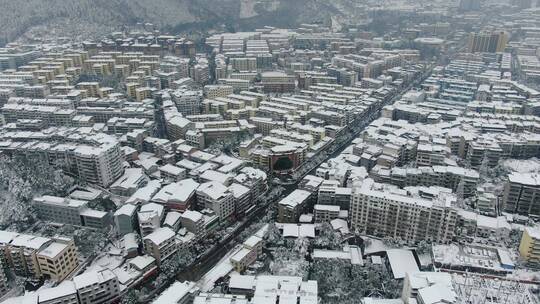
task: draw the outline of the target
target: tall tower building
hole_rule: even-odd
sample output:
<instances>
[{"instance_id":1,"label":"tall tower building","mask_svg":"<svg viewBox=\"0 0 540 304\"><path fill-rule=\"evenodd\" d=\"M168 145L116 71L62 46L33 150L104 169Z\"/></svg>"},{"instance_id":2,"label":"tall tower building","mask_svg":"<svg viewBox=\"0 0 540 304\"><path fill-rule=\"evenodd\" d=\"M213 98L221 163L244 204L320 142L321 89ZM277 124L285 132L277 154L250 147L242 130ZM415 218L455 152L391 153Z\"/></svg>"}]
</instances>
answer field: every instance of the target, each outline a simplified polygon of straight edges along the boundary
<instances>
[{"instance_id":1,"label":"tall tower building","mask_svg":"<svg viewBox=\"0 0 540 304\"><path fill-rule=\"evenodd\" d=\"M477 33L472 33L469 35L468 48L469 52L473 53L480 52L487 52L492 53L499 52L503 52L508 42L509 36L507 32L501 31L484 31Z\"/></svg>"}]
</instances>

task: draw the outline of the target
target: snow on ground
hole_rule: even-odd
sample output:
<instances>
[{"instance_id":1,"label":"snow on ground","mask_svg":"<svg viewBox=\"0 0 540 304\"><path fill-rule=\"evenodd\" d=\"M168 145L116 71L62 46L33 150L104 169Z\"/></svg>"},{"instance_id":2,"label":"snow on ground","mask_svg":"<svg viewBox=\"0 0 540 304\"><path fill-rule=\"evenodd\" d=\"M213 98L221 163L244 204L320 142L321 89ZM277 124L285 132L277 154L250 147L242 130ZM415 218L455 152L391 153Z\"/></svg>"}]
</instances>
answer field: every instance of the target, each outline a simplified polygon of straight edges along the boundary
<instances>
[{"instance_id":1,"label":"snow on ground","mask_svg":"<svg viewBox=\"0 0 540 304\"><path fill-rule=\"evenodd\" d=\"M232 264L229 259L235 254L240 247L240 245L233 249L228 252L219 262L198 281L197 284L200 287L202 292L208 292L212 290L216 281L230 273L234 269Z\"/></svg>"},{"instance_id":2,"label":"snow on ground","mask_svg":"<svg viewBox=\"0 0 540 304\"><path fill-rule=\"evenodd\" d=\"M114 269L122 265L122 264L124 260L121 256L115 256L107 254L103 254L98 257L89 265L87 270L85 271L89 271L95 269Z\"/></svg>"},{"instance_id":3,"label":"snow on ground","mask_svg":"<svg viewBox=\"0 0 540 304\"><path fill-rule=\"evenodd\" d=\"M540 272L538 271L534 271L527 269L517 269L512 272L512 273L507 275L507 278L517 279L519 280L536 281L540 281Z\"/></svg>"},{"instance_id":4,"label":"snow on ground","mask_svg":"<svg viewBox=\"0 0 540 304\"><path fill-rule=\"evenodd\" d=\"M364 254L368 255L373 253L382 252L386 251L387 250L392 248L384 244L382 240L377 239L368 237L364 237L362 238L366 241L368 239L370 240L366 242L366 246Z\"/></svg>"},{"instance_id":5,"label":"snow on ground","mask_svg":"<svg viewBox=\"0 0 540 304\"><path fill-rule=\"evenodd\" d=\"M516 159L512 159L504 160L502 164L503 166L504 167L512 171L517 172L523 173L534 172L540 172L540 160L536 158L530 158L532 159L520 160Z\"/></svg>"}]
</instances>

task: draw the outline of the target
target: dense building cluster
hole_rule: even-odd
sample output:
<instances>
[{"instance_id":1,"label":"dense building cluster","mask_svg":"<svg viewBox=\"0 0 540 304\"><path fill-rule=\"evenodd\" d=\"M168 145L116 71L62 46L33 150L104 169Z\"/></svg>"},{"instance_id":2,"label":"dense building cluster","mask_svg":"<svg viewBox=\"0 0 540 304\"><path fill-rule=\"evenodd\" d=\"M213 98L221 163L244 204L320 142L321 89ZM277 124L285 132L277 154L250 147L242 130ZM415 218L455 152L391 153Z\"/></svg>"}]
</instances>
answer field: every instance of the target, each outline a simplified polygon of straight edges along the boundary
<instances>
[{"instance_id":1,"label":"dense building cluster","mask_svg":"<svg viewBox=\"0 0 540 304\"><path fill-rule=\"evenodd\" d=\"M423 304L538 303L540 247L540 11L532 1L460 1L406 4L402 1L353 3L346 17L282 28L270 26L231 31L218 27L208 32L193 31L171 35L146 25L137 29L128 27L97 40L35 39L33 43L9 43L0 49L0 193L8 214L22 213L0 231L0 301L7 304L204 303L302 303ZM241 11L267 7L270 3L242 1ZM37 189L44 171L52 189Z\"/></svg>"}]
</instances>

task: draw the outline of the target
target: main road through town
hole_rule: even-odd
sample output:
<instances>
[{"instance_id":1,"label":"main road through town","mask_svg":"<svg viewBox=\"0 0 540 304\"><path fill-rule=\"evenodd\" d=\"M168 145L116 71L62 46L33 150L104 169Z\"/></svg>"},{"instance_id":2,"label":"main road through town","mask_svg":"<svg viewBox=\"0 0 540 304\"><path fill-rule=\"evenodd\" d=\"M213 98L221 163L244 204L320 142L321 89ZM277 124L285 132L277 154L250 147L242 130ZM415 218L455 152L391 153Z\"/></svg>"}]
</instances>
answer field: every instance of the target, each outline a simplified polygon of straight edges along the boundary
<instances>
[{"instance_id":1,"label":"main road through town","mask_svg":"<svg viewBox=\"0 0 540 304\"><path fill-rule=\"evenodd\" d=\"M226 253L237 245L238 237L247 227L263 218L272 204L276 204L280 198L275 199L277 200L258 205L254 211L247 217L232 231L211 248L201 255L190 265L177 274L176 279L180 281L196 281L200 280L202 276L218 263L218 262ZM426 78L430 76L435 66L434 63L427 67L422 75L417 77L412 83L398 92L378 109L369 115L361 125L354 130L349 130L354 134L346 141L345 141L311 170L307 172L301 177L297 178L294 182L285 185L281 185L286 189L282 193L281 197L288 195L297 188L300 181L306 174L313 174L317 167L322 163L338 155L351 144L351 143L369 124L380 116L381 109L385 105L392 104L403 96L404 93L423 82ZM172 280L160 288L153 291L153 295L159 294L175 281Z\"/></svg>"}]
</instances>

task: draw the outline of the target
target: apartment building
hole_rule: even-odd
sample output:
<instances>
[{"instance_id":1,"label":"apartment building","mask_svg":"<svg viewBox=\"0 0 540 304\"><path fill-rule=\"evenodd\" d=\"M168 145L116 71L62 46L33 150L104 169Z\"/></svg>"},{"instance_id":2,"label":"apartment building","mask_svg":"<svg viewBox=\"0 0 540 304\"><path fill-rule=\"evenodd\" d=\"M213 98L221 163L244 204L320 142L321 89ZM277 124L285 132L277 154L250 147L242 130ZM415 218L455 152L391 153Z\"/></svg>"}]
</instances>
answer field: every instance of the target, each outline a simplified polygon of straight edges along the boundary
<instances>
[{"instance_id":1,"label":"apartment building","mask_svg":"<svg viewBox=\"0 0 540 304\"><path fill-rule=\"evenodd\" d=\"M446 192L442 189L419 187L418 193L408 193L398 189L375 183L371 179L367 179L359 186L354 187L351 199L350 216L352 229L368 234L383 237L398 237L409 243L415 243L421 240L443 243L450 242L453 237L458 215L452 205L456 198L450 193ZM429 195L433 198L428 199Z\"/></svg>"},{"instance_id":2,"label":"apartment building","mask_svg":"<svg viewBox=\"0 0 540 304\"><path fill-rule=\"evenodd\" d=\"M137 213L137 206L128 203L117 209L114 214L114 221L118 234L121 236L125 235L134 231L137 220L136 211Z\"/></svg>"},{"instance_id":3,"label":"apartment building","mask_svg":"<svg viewBox=\"0 0 540 304\"><path fill-rule=\"evenodd\" d=\"M512 213L516 213L524 215L540 216L540 175L533 173L513 173L510 174L504 188L503 201L503 207L505 211Z\"/></svg>"},{"instance_id":4,"label":"apartment building","mask_svg":"<svg viewBox=\"0 0 540 304\"><path fill-rule=\"evenodd\" d=\"M509 38L508 32L500 31L484 31L477 33L473 33L469 34L468 49L470 53L483 52L491 52L489 53L503 52L508 42Z\"/></svg>"},{"instance_id":5,"label":"apartment building","mask_svg":"<svg viewBox=\"0 0 540 304\"><path fill-rule=\"evenodd\" d=\"M86 272L73 278L73 281L79 297L79 304L102 304L111 303L120 296L120 287L118 278L110 269L103 269L101 270L97 270Z\"/></svg>"},{"instance_id":6,"label":"apartment building","mask_svg":"<svg viewBox=\"0 0 540 304\"><path fill-rule=\"evenodd\" d=\"M170 228L166 227L162 227L157 229L153 232L143 238L145 252L155 258L158 265L160 265L164 260L168 258L172 255L177 251L176 238L175 239L176 233Z\"/></svg>"},{"instance_id":7,"label":"apartment building","mask_svg":"<svg viewBox=\"0 0 540 304\"><path fill-rule=\"evenodd\" d=\"M207 208L213 210L219 218L221 222L230 218L234 214L235 210L235 198L233 192L229 191L228 187L216 181L210 181L200 185L196 192L198 205L202 208Z\"/></svg>"},{"instance_id":8,"label":"apartment building","mask_svg":"<svg viewBox=\"0 0 540 304\"><path fill-rule=\"evenodd\" d=\"M206 85L204 88L204 94L205 98L212 99L214 99L220 97L224 98L234 93L234 89L233 86L227 85Z\"/></svg>"},{"instance_id":9,"label":"apartment building","mask_svg":"<svg viewBox=\"0 0 540 304\"><path fill-rule=\"evenodd\" d=\"M206 230L205 225L205 221L203 217L203 214L197 211L187 210L180 216L180 221L182 226L187 230L197 236L201 236L205 234Z\"/></svg>"},{"instance_id":10,"label":"apartment building","mask_svg":"<svg viewBox=\"0 0 540 304\"><path fill-rule=\"evenodd\" d=\"M185 116L190 115L197 115L201 113L203 97L202 92L198 90L192 90L185 87L182 87L170 93L171 99L176 106L178 112Z\"/></svg>"},{"instance_id":11,"label":"apartment building","mask_svg":"<svg viewBox=\"0 0 540 304\"><path fill-rule=\"evenodd\" d=\"M322 182L318 190L317 204L324 205L330 205L337 206L341 209L348 210L349 208L352 190L352 188L340 187L335 183L326 182Z\"/></svg>"},{"instance_id":12,"label":"apartment building","mask_svg":"<svg viewBox=\"0 0 540 304\"><path fill-rule=\"evenodd\" d=\"M39 291L38 296L38 304L80 304L79 300L77 290L73 281L64 281L59 285L55 287L49 288L44 288Z\"/></svg>"},{"instance_id":13,"label":"apartment building","mask_svg":"<svg viewBox=\"0 0 540 304\"><path fill-rule=\"evenodd\" d=\"M65 109L58 107L41 105L19 104L8 103L3 106L1 110L6 122L10 123L25 119L38 119L44 122L46 126L70 126L74 117L76 116L77 112L72 109Z\"/></svg>"},{"instance_id":14,"label":"apartment building","mask_svg":"<svg viewBox=\"0 0 540 304\"><path fill-rule=\"evenodd\" d=\"M43 196L34 198L33 202L39 217L47 221L67 224L79 226L82 226L82 223L80 213L86 206L87 202L68 198L64 198L53 196Z\"/></svg>"},{"instance_id":15,"label":"apartment building","mask_svg":"<svg viewBox=\"0 0 540 304\"><path fill-rule=\"evenodd\" d=\"M390 168L380 166L376 166L370 171L370 176L377 182L393 184L401 188L412 186L438 186L452 189L456 191L461 182L463 185L463 194L466 198L472 196L476 191L476 186L479 181L479 174L476 170L453 166L438 166L411 168L396 167Z\"/></svg>"},{"instance_id":16,"label":"apartment building","mask_svg":"<svg viewBox=\"0 0 540 304\"><path fill-rule=\"evenodd\" d=\"M238 272L242 272L246 270L248 266L255 262L257 258L262 252L262 248L264 243L263 239L255 235L251 235L242 245L238 251L230 257L230 261L232 264L234 269Z\"/></svg>"},{"instance_id":17,"label":"apartment building","mask_svg":"<svg viewBox=\"0 0 540 304\"><path fill-rule=\"evenodd\" d=\"M329 222L339 217L340 215L340 207L335 205L327 205L315 204L313 214L314 218L314 222L317 223Z\"/></svg>"},{"instance_id":18,"label":"apartment building","mask_svg":"<svg viewBox=\"0 0 540 304\"><path fill-rule=\"evenodd\" d=\"M149 203L142 206L141 207L137 214L138 221L139 225L139 229L140 233L143 237L148 235L159 228L165 216L164 206L159 204L153 203Z\"/></svg>"},{"instance_id":19,"label":"apartment building","mask_svg":"<svg viewBox=\"0 0 540 304\"><path fill-rule=\"evenodd\" d=\"M99 185L104 187L108 187L122 175L124 171L122 164L123 159L122 156L119 143L97 147L79 146L75 150L75 161L79 177L86 182Z\"/></svg>"},{"instance_id":20,"label":"apartment building","mask_svg":"<svg viewBox=\"0 0 540 304\"><path fill-rule=\"evenodd\" d=\"M56 238L54 242L51 243L43 249L38 252L37 257L42 276L54 281L59 282L65 279L79 264L77 251L74 243L72 239L62 238Z\"/></svg>"},{"instance_id":21,"label":"apartment building","mask_svg":"<svg viewBox=\"0 0 540 304\"><path fill-rule=\"evenodd\" d=\"M290 76L282 72L277 72L274 71L270 72L263 72L261 75L261 84L262 82L264 92L269 93L278 93L293 92L296 86L294 76Z\"/></svg>"},{"instance_id":22,"label":"apartment building","mask_svg":"<svg viewBox=\"0 0 540 304\"><path fill-rule=\"evenodd\" d=\"M278 202L278 222L283 223L296 223L298 220L311 196L310 192L303 190L296 189L287 196Z\"/></svg>"},{"instance_id":23,"label":"apartment building","mask_svg":"<svg viewBox=\"0 0 540 304\"><path fill-rule=\"evenodd\" d=\"M534 265L540 265L540 229L537 227L526 227L523 232L519 247L520 256L528 263Z\"/></svg>"},{"instance_id":24,"label":"apartment building","mask_svg":"<svg viewBox=\"0 0 540 304\"><path fill-rule=\"evenodd\" d=\"M12 269L16 274L33 279L47 278L60 283L64 278L76 268L78 264L78 254L73 242L71 239L63 238L48 238L10 232L0 231L0 253L3 265Z\"/></svg>"},{"instance_id":25,"label":"apartment building","mask_svg":"<svg viewBox=\"0 0 540 304\"><path fill-rule=\"evenodd\" d=\"M195 204L196 196L196 191L200 184L192 179L185 179L178 182L172 183L165 186L155 194L152 198L152 202L154 202L164 206L170 209L177 210L182 212L188 209Z\"/></svg>"}]
</instances>

